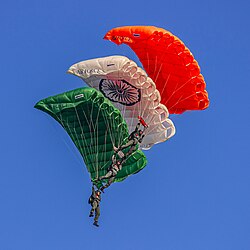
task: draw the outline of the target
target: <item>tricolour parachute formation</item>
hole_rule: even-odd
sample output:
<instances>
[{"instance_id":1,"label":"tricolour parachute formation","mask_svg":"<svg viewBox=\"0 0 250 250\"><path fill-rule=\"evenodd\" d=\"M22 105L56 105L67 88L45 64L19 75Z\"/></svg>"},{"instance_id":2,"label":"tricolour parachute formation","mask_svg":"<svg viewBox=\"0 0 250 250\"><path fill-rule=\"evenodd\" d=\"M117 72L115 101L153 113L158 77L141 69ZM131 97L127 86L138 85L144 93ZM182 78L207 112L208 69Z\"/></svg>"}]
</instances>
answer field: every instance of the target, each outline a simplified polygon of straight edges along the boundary
<instances>
[{"instance_id":1,"label":"tricolour parachute formation","mask_svg":"<svg viewBox=\"0 0 250 250\"><path fill-rule=\"evenodd\" d=\"M111 56L107 57L93 59L80 62L73 65L69 68L68 72L81 78L90 86L98 90L120 110L128 126L130 134L134 130L136 125L138 122L138 116L142 117L148 126L147 130L145 132L145 136L139 148L148 149L155 144L167 140L175 134L175 128L173 122L168 118L169 114L167 108L161 102L161 97L153 81L147 76L146 72L136 65L136 63L124 56Z\"/></svg>"},{"instance_id":2,"label":"tricolour parachute formation","mask_svg":"<svg viewBox=\"0 0 250 250\"><path fill-rule=\"evenodd\" d=\"M166 141L175 134L175 127L168 114L180 114L189 110L202 110L210 106L205 82L197 62L189 50L180 39L164 29L151 26L127 26L112 29L103 37L119 45L123 43L129 45L139 58L145 70L138 67L136 63L124 56L111 56L82 61L71 66L68 72L81 78L89 87L80 88L46 98L38 102L35 107L50 115L64 128L81 154L92 181L92 191L88 201L91 206L89 217L95 216L93 225L99 226L98 221L100 214L101 193L114 182L122 181L129 176L137 173L145 167L147 163L146 157L140 149L149 149L155 144Z\"/></svg>"},{"instance_id":3,"label":"tricolour parachute formation","mask_svg":"<svg viewBox=\"0 0 250 250\"><path fill-rule=\"evenodd\" d=\"M101 176L105 175L111 163L111 159L114 152L113 148L114 146L118 147L127 142L127 138L129 135L127 125L119 110L113 106L109 100L103 96L103 94L93 88L86 87L67 92L41 100L34 107L41 110L52 116L56 121L60 123L67 132L78 149L83 158L91 177L92 181ZM126 161L123 165L123 167L116 176L115 181L121 181L131 174L135 174L146 166L146 158L142 151L136 150Z\"/></svg>"},{"instance_id":4,"label":"tricolour parachute formation","mask_svg":"<svg viewBox=\"0 0 250 250\"><path fill-rule=\"evenodd\" d=\"M205 89L206 85L198 64L189 50L180 39L164 29L151 26L126 26L112 29L106 34L104 38L113 42L119 45L124 43L130 46L132 50L136 53L149 77L155 82L156 86L160 93L161 97L161 101L168 109L171 114L178 114L188 110L199 110L206 109L209 104L208 95Z\"/></svg>"}]
</instances>

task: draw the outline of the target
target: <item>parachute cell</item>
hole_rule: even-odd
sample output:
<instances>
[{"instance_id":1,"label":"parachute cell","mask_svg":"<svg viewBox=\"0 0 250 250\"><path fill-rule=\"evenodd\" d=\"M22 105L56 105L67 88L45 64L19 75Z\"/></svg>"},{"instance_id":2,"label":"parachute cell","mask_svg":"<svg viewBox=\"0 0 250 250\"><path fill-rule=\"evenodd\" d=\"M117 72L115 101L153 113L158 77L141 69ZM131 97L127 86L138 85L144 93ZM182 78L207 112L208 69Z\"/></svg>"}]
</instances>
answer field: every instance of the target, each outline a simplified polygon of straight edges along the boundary
<instances>
[{"instance_id":1,"label":"parachute cell","mask_svg":"<svg viewBox=\"0 0 250 250\"><path fill-rule=\"evenodd\" d=\"M78 149L83 158L92 179L93 180L106 174L107 170L111 163L111 158L114 153L113 148L114 146L118 146L127 141L128 133L128 128L119 110L114 107L111 102L95 89L85 87L87 88L81 88L44 99L38 102L34 107L51 115L67 132ZM116 177L115 181L120 181L124 179L128 176L136 173L146 166L146 156L139 150L137 150L129 157L123 165L123 167Z\"/></svg>"},{"instance_id":2,"label":"parachute cell","mask_svg":"<svg viewBox=\"0 0 250 250\"><path fill-rule=\"evenodd\" d=\"M199 110L206 109L209 105L208 95L205 89L206 85L198 64L189 50L180 39L164 29L151 26L125 26L112 29L106 34L104 38L113 42L119 45L124 43L131 47L131 48L138 56L145 70L155 83L160 93L162 98L161 102L166 106L171 114L180 114L187 110Z\"/></svg>"},{"instance_id":3,"label":"parachute cell","mask_svg":"<svg viewBox=\"0 0 250 250\"><path fill-rule=\"evenodd\" d=\"M68 72L81 78L90 86L98 90L116 106L120 110L126 121L130 133L133 131L138 121L138 116L142 116L148 126L147 130L145 132L145 136L140 146L143 149L148 149L155 144L166 140L173 136L175 132L175 128L173 122L168 118L169 114L167 109L161 102L161 97L153 81L147 76L146 72L136 65L136 63L123 56L108 56L110 57L99 58L80 62L73 65L69 68Z\"/></svg>"}]
</instances>

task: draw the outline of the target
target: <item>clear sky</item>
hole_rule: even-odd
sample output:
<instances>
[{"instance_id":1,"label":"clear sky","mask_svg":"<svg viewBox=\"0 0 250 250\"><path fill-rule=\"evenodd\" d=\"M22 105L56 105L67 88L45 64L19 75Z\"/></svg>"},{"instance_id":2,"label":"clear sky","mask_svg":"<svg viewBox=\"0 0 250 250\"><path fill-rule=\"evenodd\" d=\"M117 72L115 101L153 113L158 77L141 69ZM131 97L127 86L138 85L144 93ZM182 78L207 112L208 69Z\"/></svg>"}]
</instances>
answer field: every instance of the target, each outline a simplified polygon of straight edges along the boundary
<instances>
[{"instance_id":1,"label":"clear sky","mask_svg":"<svg viewBox=\"0 0 250 250\"><path fill-rule=\"evenodd\" d=\"M249 47L250 33L249 0L170 1L166 0L144 1L87 1L12 0L1 2L0 18L1 104L0 213L0 250L90 250L94 249L147 250L250 250L250 169L249 150L250 130L249 107L250 51ZM135 54L127 46L118 46L102 39L105 33L112 28L124 25L153 25L167 29L184 41L198 61L206 81L211 103L207 110L187 113L171 117L177 129L176 135L167 142L158 145L147 151L148 165L144 170L121 183L114 184L104 195L101 209L100 228L94 227L88 215L90 207L87 202L91 187L88 173L78 153L64 131L47 115L33 108L37 100L83 86L83 82L76 77L66 74L67 67L81 60L117 54L124 55L140 64Z\"/></svg>"}]
</instances>

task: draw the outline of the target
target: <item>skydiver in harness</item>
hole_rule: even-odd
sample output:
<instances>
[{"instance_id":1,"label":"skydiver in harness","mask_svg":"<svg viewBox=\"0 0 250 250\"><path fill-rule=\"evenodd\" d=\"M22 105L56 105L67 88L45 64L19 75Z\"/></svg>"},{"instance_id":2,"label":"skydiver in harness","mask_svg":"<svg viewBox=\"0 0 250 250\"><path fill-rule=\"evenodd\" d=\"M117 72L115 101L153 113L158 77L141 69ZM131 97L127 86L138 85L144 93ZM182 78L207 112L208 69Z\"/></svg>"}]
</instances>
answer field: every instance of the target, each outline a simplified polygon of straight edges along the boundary
<instances>
[{"instance_id":1,"label":"skydiver in harness","mask_svg":"<svg viewBox=\"0 0 250 250\"><path fill-rule=\"evenodd\" d=\"M114 181L117 174L122 168L122 164L123 164L125 160L119 159L118 161L116 158L115 153L112 157L112 163L108 169L108 171L105 175L98 178L99 181L106 179L108 179L108 181L105 185L100 188L101 191L104 192L104 189L110 186L113 182Z\"/></svg>"},{"instance_id":2,"label":"skydiver in harness","mask_svg":"<svg viewBox=\"0 0 250 250\"><path fill-rule=\"evenodd\" d=\"M145 135L144 133L146 129L148 126L144 120L140 116L138 117L139 121L136 126L135 130L129 135L128 139L129 141L125 144L117 148L115 146L114 149L115 153L119 153L118 154L124 149L130 147L129 151L126 153L122 159L125 160L136 150L136 147L138 143L141 143ZM139 129L141 124L144 128L143 130Z\"/></svg>"},{"instance_id":3,"label":"skydiver in harness","mask_svg":"<svg viewBox=\"0 0 250 250\"><path fill-rule=\"evenodd\" d=\"M101 196L101 192L99 190L95 190L94 185L92 187L92 193L90 197L89 198L88 202L92 207L90 211L89 217L93 217L95 211L94 223L92 224L98 227L99 227L98 221L100 214L100 208Z\"/></svg>"}]
</instances>

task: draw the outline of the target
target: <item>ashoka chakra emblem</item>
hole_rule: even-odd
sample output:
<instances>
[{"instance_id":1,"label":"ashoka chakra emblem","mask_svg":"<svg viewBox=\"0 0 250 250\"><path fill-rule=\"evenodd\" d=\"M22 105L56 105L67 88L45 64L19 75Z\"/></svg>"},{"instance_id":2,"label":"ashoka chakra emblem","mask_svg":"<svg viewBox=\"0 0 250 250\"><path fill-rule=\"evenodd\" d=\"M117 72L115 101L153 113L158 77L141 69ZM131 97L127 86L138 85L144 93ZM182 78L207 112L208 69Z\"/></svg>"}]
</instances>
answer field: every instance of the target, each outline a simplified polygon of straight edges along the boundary
<instances>
[{"instance_id":1,"label":"ashoka chakra emblem","mask_svg":"<svg viewBox=\"0 0 250 250\"><path fill-rule=\"evenodd\" d=\"M124 105L129 106L131 106L135 104L140 101L141 95L140 89L138 89L126 81L124 80L113 80L103 79L100 81L99 88L100 90L104 95L106 97L113 102L117 102Z\"/></svg>"}]
</instances>

